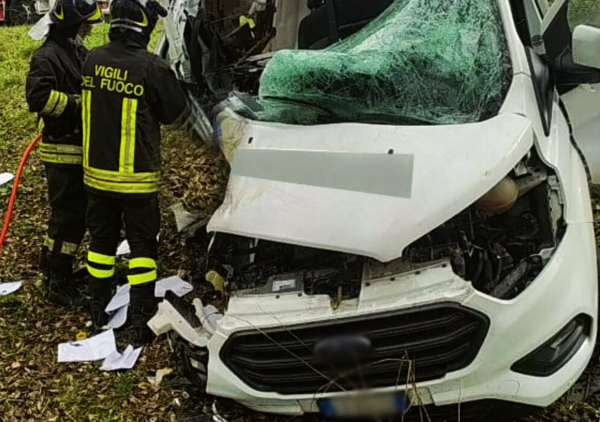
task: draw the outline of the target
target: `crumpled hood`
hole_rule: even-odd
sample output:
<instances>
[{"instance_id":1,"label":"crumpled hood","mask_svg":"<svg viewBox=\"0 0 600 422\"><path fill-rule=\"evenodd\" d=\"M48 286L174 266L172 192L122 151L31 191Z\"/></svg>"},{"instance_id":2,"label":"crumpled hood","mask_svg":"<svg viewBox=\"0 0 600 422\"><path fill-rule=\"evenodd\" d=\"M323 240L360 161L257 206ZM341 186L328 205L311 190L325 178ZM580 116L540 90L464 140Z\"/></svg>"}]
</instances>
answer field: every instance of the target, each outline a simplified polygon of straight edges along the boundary
<instances>
[{"instance_id":1,"label":"crumpled hood","mask_svg":"<svg viewBox=\"0 0 600 422\"><path fill-rule=\"evenodd\" d=\"M211 219L207 230L368 256L384 262L400 257L407 246L457 214L481 197L503 178L533 146L533 132L528 118L512 114L502 114L483 123L448 126L399 126L356 124L342 124L319 126L292 126L247 121L225 111L220 117L223 151L233 165L225 201Z\"/></svg>"}]
</instances>

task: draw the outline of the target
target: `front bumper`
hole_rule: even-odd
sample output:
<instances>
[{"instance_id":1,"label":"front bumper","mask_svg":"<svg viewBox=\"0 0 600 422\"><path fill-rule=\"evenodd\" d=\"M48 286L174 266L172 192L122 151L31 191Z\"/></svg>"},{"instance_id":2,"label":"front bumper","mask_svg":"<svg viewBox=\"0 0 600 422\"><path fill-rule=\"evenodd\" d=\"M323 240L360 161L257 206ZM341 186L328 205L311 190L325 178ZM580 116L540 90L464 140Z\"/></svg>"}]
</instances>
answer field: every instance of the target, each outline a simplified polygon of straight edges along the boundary
<instances>
[{"instance_id":1,"label":"front bumper","mask_svg":"<svg viewBox=\"0 0 600 422\"><path fill-rule=\"evenodd\" d=\"M312 323L348 318L443 302L455 302L485 314L491 322L488 334L475 359L470 365L436 380L417 384L415 388L408 388L411 397L417 397L422 405L443 406L492 399L539 407L547 406L557 399L571 387L584 370L591 357L596 338L598 279L593 225L585 223L570 225L558 249L544 270L526 291L512 301L501 301L476 292L470 284L455 276L448 267L397 276L393 283L388 278L371 282L368 289L363 288L358 300L332 311L328 297L288 294L235 297L231 299L228 311L217 330L208 343L208 393L233 399L256 411L285 414L299 414L318 411L315 399L349 393L330 393L305 395L281 394L257 391L245 384L220 359L221 350L230 335L239 331ZM543 344L578 314L586 314L593 318L591 334L567 364L550 377L535 377L514 373L510 368L517 361ZM404 387L381 388L377 391L408 390Z\"/></svg>"}]
</instances>

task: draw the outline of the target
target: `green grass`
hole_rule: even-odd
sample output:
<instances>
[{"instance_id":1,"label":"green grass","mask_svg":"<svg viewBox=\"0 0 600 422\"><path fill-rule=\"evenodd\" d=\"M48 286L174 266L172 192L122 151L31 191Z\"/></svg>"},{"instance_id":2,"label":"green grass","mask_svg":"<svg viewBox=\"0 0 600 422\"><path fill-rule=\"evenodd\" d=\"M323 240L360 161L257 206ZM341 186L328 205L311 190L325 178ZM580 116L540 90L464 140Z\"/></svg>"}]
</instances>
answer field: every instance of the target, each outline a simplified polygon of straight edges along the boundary
<instances>
[{"instance_id":1,"label":"green grass","mask_svg":"<svg viewBox=\"0 0 600 422\"><path fill-rule=\"evenodd\" d=\"M113 390L116 396L120 397L124 397L129 396L132 392L137 382L137 380L129 373L122 373L124 374L119 374L114 382Z\"/></svg>"},{"instance_id":2,"label":"green grass","mask_svg":"<svg viewBox=\"0 0 600 422\"><path fill-rule=\"evenodd\" d=\"M570 23L573 28L580 24L586 24L600 27L600 0L573 0L570 6L569 15Z\"/></svg>"}]
</instances>

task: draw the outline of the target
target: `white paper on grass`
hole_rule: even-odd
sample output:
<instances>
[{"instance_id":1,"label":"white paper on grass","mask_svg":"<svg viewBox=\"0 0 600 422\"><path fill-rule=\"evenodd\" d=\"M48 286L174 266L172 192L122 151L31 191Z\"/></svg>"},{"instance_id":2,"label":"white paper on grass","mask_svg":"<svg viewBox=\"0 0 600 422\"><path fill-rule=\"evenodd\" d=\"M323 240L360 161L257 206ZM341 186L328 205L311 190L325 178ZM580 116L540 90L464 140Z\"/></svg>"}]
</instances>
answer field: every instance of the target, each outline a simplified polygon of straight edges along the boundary
<instances>
[{"instance_id":1,"label":"white paper on grass","mask_svg":"<svg viewBox=\"0 0 600 422\"><path fill-rule=\"evenodd\" d=\"M112 316L109 322L108 327L112 329L117 329L123 326L127 320L127 314L128 306L124 306L120 308L119 308Z\"/></svg>"},{"instance_id":2,"label":"white paper on grass","mask_svg":"<svg viewBox=\"0 0 600 422\"><path fill-rule=\"evenodd\" d=\"M112 329L88 339L71 343L61 343L58 347L58 362L80 362L102 360L116 351L116 346L114 333Z\"/></svg>"},{"instance_id":3,"label":"white paper on grass","mask_svg":"<svg viewBox=\"0 0 600 422\"><path fill-rule=\"evenodd\" d=\"M131 288L129 284L125 284L117 287L117 291L105 309L105 312L110 313L118 310L123 307L125 307L129 304L130 300L130 288Z\"/></svg>"},{"instance_id":4,"label":"white paper on grass","mask_svg":"<svg viewBox=\"0 0 600 422\"><path fill-rule=\"evenodd\" d=\"M14 179L14 175L10 173L0 173L0 186L1 186L9 182Z\"/></svg>"},{"instance_id":5,"label":"white paper on grass","mask_svg":"<svg viewBox=\"0 0 600 422\"><path fill-rule=\"evenodd\" d=\"M4 295L8 295L13 293L20 289L22 285L22 282L17 282L0 283L0 296Z\"/></svg>"},{"instance_id":6,"label":"white paper on grass","mask_svg":"<svg viewBox=\"0 0 600 422\"><path fill-rule=\"evenodd\" d=\"M124 240L118 247L116 254L117 256L121 256L129 254L131 251L127 240Z\"/></svg>"},{"instance_id":7,"label":"white paper on grass","mask_svg":"<svg viewBox=\"0 0 600 422\"><path fill-rule=\"evenodd\" d=\"M116 256L120 256L127 255L131 253L131 250L127 240L124 240L118 247L116 254ZM157 234L157 241L158 241L160 237L160 233L158 236Z\"/></svg>"},{"instance_id":8,"label":"white paper on grass","mask_svg":"<svg viewBox=\"0 0 600 422\"><path fill-rule=\"evenodd\" d=\"M107 356L102 365L101 369L105 371L110 371L124 369L132 369L137 361L141 352L142 348L135 349L130 344L122 354L117 351Z\"/></svg>"},{"instance_id":9,"label":"white paper on grass","mask_svg":"<svg viewBox=\"0 0 600 422\"><path fill-rule=\"evenodd\" d=\"M173 276L157 281L155 289L155 296L160 298L165 297L166 291L170 290L174 292L179 298L191 292L193 288L191 284L183 280L177 276Z\"/></svg>"},{"instance_id":10,"label":"white paper on grass","mask_svg":"<svg viewBox=\"0 0 600 422\"><path fill-rule=\"evenodd\" d=\"M112 329L116 329L122 327L125 323L127 319L127 309L130 302L130 294L131 286L128 284L117 287L117 291L105 309L105 312L112 316L109 322L108 327ZM193 288L191 284L176 276L172 276L158 281L155 287L155 297L163 298L168 290L172 290L179 298L191 292Z\"/></svg>"}]
</instances>

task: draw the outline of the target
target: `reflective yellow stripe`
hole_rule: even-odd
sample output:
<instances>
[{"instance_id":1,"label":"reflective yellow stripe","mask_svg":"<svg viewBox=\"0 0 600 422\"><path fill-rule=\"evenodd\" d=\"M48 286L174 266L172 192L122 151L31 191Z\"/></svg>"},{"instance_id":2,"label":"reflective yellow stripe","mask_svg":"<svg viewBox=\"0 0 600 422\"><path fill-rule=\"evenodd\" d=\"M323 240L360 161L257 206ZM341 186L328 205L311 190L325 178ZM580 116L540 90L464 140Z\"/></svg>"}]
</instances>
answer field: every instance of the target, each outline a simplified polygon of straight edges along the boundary
<instances>
[{"instance_id":1,"label":"reflective yellow stripe","mask_svg":"<svg viewBox=\"0 0 600 422\"><path fill-rule=\"evenodd\" d=\"M136 128L137 100L135 99L124 98L122 105L121 136L119 167L119 173L124 174L134 174L135 147L136 139L135 140Z\"/></svg>"},{"instance_id":2,"label":"reflective yellow stripe","mask_svg":"<svg viewBox=\"0 0 600 422\"><path fill-rule=\"evenodd\" d=\"M244 24L248 24L250 28L250 29L254 29L256 26L256 24L254 20L245 16L241 15L243 16L240 16L239 21L240 27L246 25Z\"/></svg>"},{"instance_id":3,"label":"reflective yellow stripe","mask_svg":"<svg viewBox=\"0 0 600 422\"><path fill-rule=\"evenodd\" d=\"M111 182L120 182L143 183L149 183L153 182L158 183L160 176L159 172L149 173L136 173L128 175L119 173L120 172L93 168L89 166L85 168L85 173L92 178L99 179Z\"/></svg>"},{"instance_id":4,"label":"reflective yellow stripe","mask_svg":"<svg viewBox=\"0 0 600 422\"><path fill-rule=\"evenodd\" d=\"M99 7L98 6L94 14L88 18L87 19L86 21L89 22L94 22L100 19L101 19L102 15L101 11Z\"/></svg>"},{"instance_id":5,"label":"reflective yellow stripe","mask_svg":"<svg viewBox=\"0 0 600 422\"><path fill-rule=\"evenodd\" d=\"M53 90L50 93L49 98L46 104L40 113L41 114L50 114L54 109L59 99L58 92Z\"/></svg>"},{"instance_id":6,"label":"reflective yellow stripe","mask_svg":"<svg viewBox=\"0 0 600 422\"><path fill-rule=\"evenodd\" d=\"M92 251L88 251L88 261L91 262L98 264L113 266L115 265L116 260L115 256L110 256L97 253Z\"/></svg>"},{"instance_id":7,"label":"reflective yellow stripe","mask_svg":"<svg viewBox=\"0 0 600 422\"><path fill-rule=\"evenodd\" d=\"M153 270L153 271L141 274L135 275L128 275L127 278L130 285L137 285L152 282L156 280L157 278L157 274L156 270Z\"/></svg>"},{"instance_id":8,"label":"reflective yellow stripe","mask_svg":"<svg viewBox=\"0 0 600 422\"><path fill-rule=\"evenodd\" d=\"M152 193L158 191L158 185L156 182L148 183L123 183L106 181L93 178L85 174L84 177L84 183L88 186L100 190L121 193Z\"/></svg>"},{"instance_id":9,"label":"reflective yellow stripe","mask_svg":"<svg viewBox=\"0 0 600 422\"><path fill-rule=\"evenodd\" d=\"M79 246L80 245L68 242L63 242L62 245L61 249L61 253L67 255L75 255Z\"/></svg>"},{"instance_id":10,"label":"reflective yellow stripe","mask_svg":"<svg viewBox=\"0 0 600 422\"><path fill-rule=\"evenodd\" d=\"M129 261L129 269L143 268L156 269L157 265L155 260L150 258L134 258Z\"/></svg>"},{"instance_id":11,"label":"reflective yellow stripe","mask_svg":"<svg viewBox=\"0 0 600 422\"><path fill-rule=\"evenodd\" d=\"M48 114L52 116L57 117L61 116L64 112L68 103L69 99L67 95L61 92L57 92L58 97L58 101L56 106L53 111Z\"/></svg>"},{"instance_id":12,"label":"reflective yellow stripe","mask_svg":"<svg viewBox=\"0 0 600 422\"><path fill-rule=\"evenodd\" d=\"M76 155L82 155L82 146L63 144L50 144L42 142L40 145L40 151L47 153L67 154Z\"/></svg>"},{"instance_id":13,"label":"reflective yellow stripe","mask_svg":"<svg viewBox=\"0 0 600 422\"><path fill-rule=\"evenodd\" d=\"M43 245L49 249L49 251L53 251L55 241L52 239L48 237L45 237Z\"/></svg>"},{"instance_id":14,"label":"reflective yellow stripe","mask_svg":"<svg viewBox=\"0 0 600 422\"><path fill-rule=\"evenodd\" d=\"M87 269L90 275L93 277L100 279L106 279L111 277L114 276L115 270L114 268L108 269L109 270L104 270L98 269L93 267L88 264Z\"/></svg>"},{"instance_id":15,"label":"reflective yellow stripe","mask_svg":"<svg viewBox=\"0 0 600 422\"><path fill-rule=\"evenodd\" d=\"M48 163L63 164L78 165L82 165L82 155L72 155L54 154L50 154L41 152L40 156L42 161Z\"/></svg>"},{"instance_id":16,"label":"reflective yellow stripe","mask_svg":"<svg viewBox=\"0 0 600 422\"><path fill-rule=\"evenodd\" d=\"M119 193L153 193L158 191L158 184L160 177L159 172L134 173L135 167L136 120L138 100L134 99L124 98L122 104L121 129L121 138L119 156L119 171L106 170L90 167L89 163L91 130L90 125L91 114L90 110L91 94L89 90L82 90L82 99L83 143L84 183L88 186L100 190Z\"/></svg>"},{"instance_id":17,"label":"reflective yellow stripe","mask_svg":"<svg viewBox=\"0 0 600 422\"><path fill-rule=\"evenodd\" d=\"M83 144L84 166L88 167L89 163L89 153L90 131L90 127L91 115L90 111L91 101L91 91L87 90L82 90L82 112L83 134Z\"/></svg>"},{"instance_id":18,"label":"reflective yellow stripe","mask_svg":"<svg viewBox=\"0 0 600 422\"><path fill-rule=\"evenodd\" d=\"M44 124L43 118L42 120L40 117L38 124L38 132L40 132L40 134L43 130L45 125Z\"/></svg>"}]
</instances>

